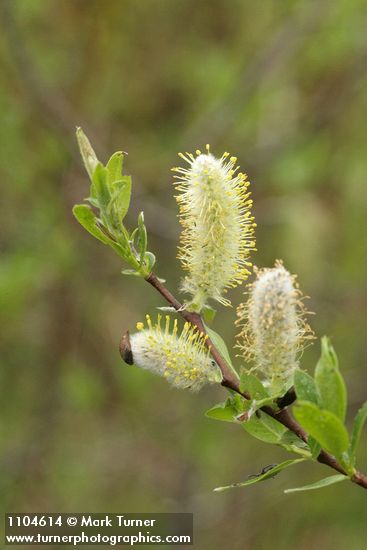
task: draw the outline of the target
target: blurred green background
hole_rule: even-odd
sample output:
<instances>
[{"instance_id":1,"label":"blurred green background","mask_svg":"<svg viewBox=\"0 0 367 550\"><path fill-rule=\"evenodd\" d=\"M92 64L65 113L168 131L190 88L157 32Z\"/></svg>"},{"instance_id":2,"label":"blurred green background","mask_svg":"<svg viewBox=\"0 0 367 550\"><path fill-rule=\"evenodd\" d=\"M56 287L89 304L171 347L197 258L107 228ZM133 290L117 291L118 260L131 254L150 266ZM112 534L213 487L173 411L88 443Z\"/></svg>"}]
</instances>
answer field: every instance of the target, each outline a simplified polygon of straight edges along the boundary
<instances>
[{"instance_id":1,"label":"blurred green background","mask_svg":"<svg viewBox=\"0 0 367 550\"><path fill-rule=\"evenodd\" d=\"M202 413L226 395L222 388L209 388L196 395L172 389L162 380L121 363L117 349L121 333L163 303L144 281L120 276L120 259L80 228L71 215L71 207L87 195L87 178L79 158L74 135L75 125L82 125L103 161L115 150L127 150L126 171L134 176L133 200L127 223L133 226L139 211L144 209L151 247L158 257L157 272L175 290L182 275L175 255L179 228L170 167L177 164L176 151L194 150L210 143L214 153L232 152L251 179L258 227L258 250L255 261L261 267L281 257L290 271L298 273L302 290L311 297L307 306L318 314L311 321L318 335L329 333L337 350L350 393L350 418L366 397L367 219L367 33L367 7L364 0L261 0L2 0L0 4L0 97L1 253L0 276L1 356L1 498L4 511L57 511L134 512L189 511L195 514L195 547L202 549L305 550L316 546L328 550L366 550L366 495L355 485L337 485L318 492L284 496L283 489L313 481L331 473L320 465L298 466L261 485L221 494L212 493L213 487L240 480L288 456L282 450L256 441L235 426L206 419ZM233 346L235 310L221 308L214 325ZM318 342L304 353L304 365L312 369L318 356ZM367 447L359 458L360 469L367 471ZM234 304L241 300L241 288L231 294Z\"/></svg>"}]
</instances>

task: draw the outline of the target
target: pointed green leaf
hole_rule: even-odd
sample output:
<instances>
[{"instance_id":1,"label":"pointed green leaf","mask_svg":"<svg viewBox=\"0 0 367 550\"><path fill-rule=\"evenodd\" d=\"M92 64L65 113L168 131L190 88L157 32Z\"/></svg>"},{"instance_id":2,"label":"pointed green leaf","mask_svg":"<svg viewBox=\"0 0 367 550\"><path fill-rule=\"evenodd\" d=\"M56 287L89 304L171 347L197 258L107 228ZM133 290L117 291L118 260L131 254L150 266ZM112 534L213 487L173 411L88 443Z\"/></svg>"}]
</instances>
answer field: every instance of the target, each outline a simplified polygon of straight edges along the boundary
<instances>
[{"instance_id":1,"label":"pointed green leaf","mask_svg":"<svg viewBox=\"0 0 367 550\"><path fill-rule=\"evenodd\" d=\"M341 474L331 476L327 477L317 482L301 487L289 489L285 490L284 493L289 494L291 493L304 491L313 490L321 488L337 483L344 481L348 479L348 477Z\"/></svg>"},{"instance_id":2,"label":"pointed green leaf","mask_svg":"<svg viewBox=\"0 0 367 550\"><path fill-rule=\"evenodd\" d=\"M355 463L356 454L361 435L364 424L367 418L367 401L358 411L354 420L353 428L351 438L351 443L349 453L352 463L353 467Z\"/></svg>"},{"instance_id":3,"label":"pointed green leaf","mask_svg":"<svg viewBox=\"0 0 367 550\"><path fill-rule=\"evenodd\" d=\"M268 398L269 396L268 392L259 379L253 374L247 372L246 370L242 369L240 376L240 390L243 392L248 392L253 400L260 400Z\"/></svg>"},{"instance_id":4,"label":"pointed green leaf","mask_svg":"<svg viewBox=\"0 0 367 550\"><path fill-rule=\"evenodd\" d=\"M141 211L138 217L138 229L143 227L144 225L144 213L145 212Z\"/></svg>"},{"instance_id":5,"label":"pointed green leaf","mask_svg":"<svg viewBox=\"0 0 367 550\"><path fill-rule=\"evenodd\" d=\"M146 228L144 222L144 216L142 211L139 215L138 220L137 244L137 245L140 258L140 265L142 266L144 261L144 257L147 249L147 233Z\"/></svg>"},{"instance_id":6,"label":"pointed green leaf","mask_svg":"<svg viewBox=\"0 0 367 550\"><path fill-rule=\"evenodd\" d=\"M333 413L324 409L320 409L317 405L306 401L299 401L294 408L294 416L305 430L320 443L321 446L340 459L343 458L343 454L348 450L349 442L349 437L346 428L337 416Z\"/></svg>"},{"instance_id":7,"label":"pointed green leaf","mask_svg":"<svg viewBox=\"0 0 367 550\"><path fill-rule=\"evenodd\" d=\"M342 376L339 370L337 356L327 337L323 337L321 345L322 349L321 356L315 371L315 380L321 399L320 405L325 409L333 413L343 422L345 418L347 401L347 396L345 384Z\"/></svg>"},{"instance_id":8,"label":"pointed green leaf","mask_svg":"<svg viewBox=\"0 0 367 550\"><path fill-rule=\"evenodd\" d=\"M310 375L300 370L297 370L294 375L294 385L297 397L297 399L304 401L309 401L317 405L319 404L319 396L315 381Z\"/></svg>"},{"instance_id":9,"label":"pointed green leaf","mask_svg":"<svg viewBox=\"0 0 367 550\"><path fill-rule=\"evenodd\" d=\"M79 126L76 130L76 135L81 155L86 169L91 180L92 180L95 169L98 163L98 160L94 151L87 137Z\"/></svg>"},{"instance_id":10,"label":"pointed green leaf","mask_svg":"<svg viewBox=\"0 0 367 550\"><path fill-rule=\"evenodd\" d=\"M265 472L265 473L252 478L244 482L235 483L227 486L219 487L214 489L215 492L221 492L229 489L248 486L273 478L277 474L288 467L304 461L304 457L299 459L288 460L276 465L272 468Z\"/></svg>"},{"instance_id":11,"label":"pointed green leaf","mask_svg":"<svg viewBox=\"0 0 367 550\"><path fill-rule=\"evenodd\" d=\"M106 166L108 174L108 184L111 185L116 181L121 180L122 175L123 161L123 152L119 151L113 154L110 158Z\"/></svg>"}]
</instances>

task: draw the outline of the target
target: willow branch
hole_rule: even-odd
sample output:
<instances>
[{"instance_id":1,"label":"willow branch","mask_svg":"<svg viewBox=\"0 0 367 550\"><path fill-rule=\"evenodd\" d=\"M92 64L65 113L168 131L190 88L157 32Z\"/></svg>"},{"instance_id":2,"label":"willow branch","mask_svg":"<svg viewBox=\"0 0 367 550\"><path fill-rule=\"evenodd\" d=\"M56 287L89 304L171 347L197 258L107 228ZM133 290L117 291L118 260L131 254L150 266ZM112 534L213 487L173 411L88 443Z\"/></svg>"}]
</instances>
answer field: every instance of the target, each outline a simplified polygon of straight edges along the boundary
<instances>
[{"instance_id":1,"label":"willow branch","mask_svg":"<svg viewBox=\"0 0 367 550\"><path fill-rule=\"evenodd\" d=\"M207 334L202 318L198 313L187 311L184 307L173 295L153 272L146 277L146 281L153 286L174 309L187 321L198 328L201 333ZM238 378L229 366L209 337L206 337L206 344L213 358L216 362L222 373L222 380L221 385L234 391L246 399L250 399L249 393L241 391ZM282 408L277 411L268 406L263 406L261 410L278 421L288 429L294 433L298 438L307 443L308 435L292 416L286 408ZM317 458L317 461L347 476L347 473L334 456L322 449ZM351 481L367 490L367 476L357 471L351 478ZM277 402L285 407L294 402L296 396L293 389Z\"/></svg>"}]
</instances>

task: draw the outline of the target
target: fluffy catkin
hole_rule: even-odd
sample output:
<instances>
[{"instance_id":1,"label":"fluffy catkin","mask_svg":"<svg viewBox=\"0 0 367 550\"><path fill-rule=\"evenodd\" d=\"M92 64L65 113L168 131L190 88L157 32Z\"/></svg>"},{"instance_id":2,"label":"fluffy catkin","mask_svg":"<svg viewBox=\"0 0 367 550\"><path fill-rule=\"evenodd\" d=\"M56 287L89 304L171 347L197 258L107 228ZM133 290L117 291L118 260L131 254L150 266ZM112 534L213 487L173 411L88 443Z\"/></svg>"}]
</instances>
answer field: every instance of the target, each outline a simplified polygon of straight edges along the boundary
<instances>
[{"instance_id":1,"label":"fluffy catkin","mask_svg":"<svg viewBox=\"0 0 367 550\"><path fill-rule=\"evenodd\" d=\"M277 261L274 268L258 270L256 279L250 286L248 302L240 305L237 310L238 319L236 323L242 328L238 338L238 346L246 360L253 362L255 369L261 372L270 385L280 385L291 380L294 372L299 364L298 359L306 340L313 339L313 334L305 319L306 312L302 300L302 295L296 282L296 277L288 272L280 261Z\"/></svg>"},{"instance_id":2,"label":"fluffy catkin","mask_svg":"<svg viewBox=\"0 0 367 550\"><path fill-rule=\"evenodd\" d=\"M177 320L174 321L172 332L170 330L170 317L166 316L163 327L161 318L159 314L157 323L153 325L149 316L147 314L147 329L142 322L137 324L138 332L130 336L130 342L133 362L137 366L155 373L166 378L169 383L178 388L189 389L197 391L208 382L221 382L221 374L219 368L210 357L209 352L205 345L205 336L187 322L179 336L178 334Z\"/></svg>"},{"instance_id":3,"label":"fluffy catkin","mask_svg":"<svg viewBox=\"0 0 367 550\"><path fill-rule=\"evenodd\" d=\"M237 157L230 157L226 152L220 159L213 157L208 146L206 155L196 150L196 157L190 153L179 155L189 164L189 168L174 168L177 188L180 193L176 197L180 212L180 220L183 227L178 255L183 267L188 273L183 280L182 290L192 295L191 308L199 312L210 297L225 305L230 305L230 301L223 296L228 288L235 287L248 277L250 273L249 268L252 264L248 261L251 251L255 246L254 231L255 225L251 210L252 202L248 188L247 176L241 172L237 173Z\"/></svg>"}]
</instances>

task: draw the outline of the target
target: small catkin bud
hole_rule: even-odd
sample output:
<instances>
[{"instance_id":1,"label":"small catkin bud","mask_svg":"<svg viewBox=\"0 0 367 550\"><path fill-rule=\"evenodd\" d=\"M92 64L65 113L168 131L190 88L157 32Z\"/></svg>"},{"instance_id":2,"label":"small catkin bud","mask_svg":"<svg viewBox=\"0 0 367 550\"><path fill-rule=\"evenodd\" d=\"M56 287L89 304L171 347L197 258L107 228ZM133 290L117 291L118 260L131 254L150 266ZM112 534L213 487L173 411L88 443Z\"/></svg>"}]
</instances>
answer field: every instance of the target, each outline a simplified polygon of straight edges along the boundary
<instances>
[{"instance_id":1,"label":"small catkin bud","mask_svg":"<svg viewBox=\"0 0 367 550\"><path fill-rule=\"evenodd\" d=\"M238 167L235 166L237 158L225 153L218 159L211 154L207 145L207 153L203 154L198 149L196 158L192 153L178 155L189 164L189 168L174 168L177 188L180 193L176 198L180 211L180 220L183 227L178 256L184 268L188 273L182 284L182 289L192 295L191 308L199 312L210 297L225 305L230 305L230 301L223 296L228 288L235 287L248 277L251 264L248 260L251 250L255 248L254 229L256 225L251 212L252 202L248 188L247 176L241 172L237 173Z\"/></svg>"},{"instance_id":2,"label":"small catkin bud","mask_svg":"<svg viewBox=\"0 0 367 550\"><path fill-rule=\"evenodd\" d=\"M305 319L306 311L303 304L302 295L296 282L296 277L288 272L280 261L276 261L274 268L257 270L257 279L249 286L249 298L247 303L240 305L237 310L238 319L236 323L242 330L238 337L238 345L245 359L254 363L254 370L261 372L269 385L275 389L291 381L293 373L299 367L299 356L305 345L306 341L314 338L313 333Z\"/></svg>"},{"instance_id":3,"label":"small catkin bud","mask_svg":"<svg viewBox=\"0 0 367 550\"><path fill-rule=\"evenodd\" d=\"M173 323L172 331L170 328L171 321L169 315L162 322L162 317L158 315L157 323L153 324L149 316L146 317L147 328L141 323L137 323L138 332L131 335L129 343L133 363L137 366L155 373L166 378L169 383L178 388L187 389L197 391L207 383L221 382L222 377L219 368L209 355L209 351L205 345L205 336L189 323L185 323L184 327L180 335L178 335L177 319Z\"/></svg>"}]
</instances>

